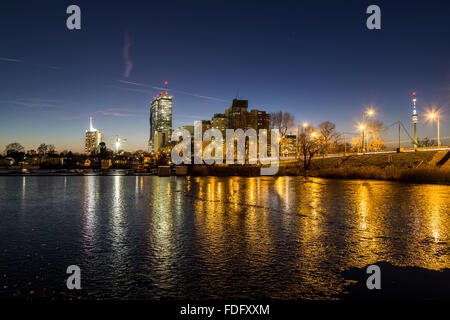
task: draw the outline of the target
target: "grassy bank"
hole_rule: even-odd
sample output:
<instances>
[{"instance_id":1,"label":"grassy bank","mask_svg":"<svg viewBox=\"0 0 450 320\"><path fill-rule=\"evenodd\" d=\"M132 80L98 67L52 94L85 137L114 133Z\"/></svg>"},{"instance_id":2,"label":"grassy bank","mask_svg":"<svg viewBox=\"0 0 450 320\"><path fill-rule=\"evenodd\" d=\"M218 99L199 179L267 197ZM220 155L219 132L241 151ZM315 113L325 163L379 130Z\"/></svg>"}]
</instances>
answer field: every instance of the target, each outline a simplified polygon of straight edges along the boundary
<instances>
[{"instance_id":1,"label":"grassy bank","mask_svg":"<svg viewBox=\"0 0 450 320\"><path fill-rule=\"evenodd\" d=\"M328 178L351 179L368 179L385 180L400 181L418 183L427 183L450 184L450 168L425 167L421 168L401 168L390 166L383 168L365 166L367 167L352 167L330 168L325 168L312 171L310 175L314 176Z\"/></svg>"},{"instance_id":2,"label":"grassy bank","mask_svg":"<svg viewBox=\"0 0 450 320\"><path fill-rule=\"evenodd\" d=\"M306 175L327 178L352 179L369 179L399 181L418 183L450 184L450 163L448 151L432 151L430 152L416 152L384 154L370 154L362 156L352 156L329 158L317 158L312 160L310 169ZM198 176L260 176L260 167L251 165L217 166L195 165L190 168L190 174ZM277 176L304 175L302 163L297 161L281 162Z\"/></svg>"},{"instance_id":3,"label":"grassy bank","mask_svg":"<svg viewBox=\"0 0 450 320\"><path fill-rule=\"evenodd\" d=\"M402 153L380 154L352 155L342 157L328 158L320 159L322 158L313 159L311 163L311 169L333 168L338 167L376 167L383 168L389 166L393 166L401 168L414 168L420 165L426 164L435 165L448 151L433 151L425 152L421 152L408 152Z\"/></svg>"}]
</instances>

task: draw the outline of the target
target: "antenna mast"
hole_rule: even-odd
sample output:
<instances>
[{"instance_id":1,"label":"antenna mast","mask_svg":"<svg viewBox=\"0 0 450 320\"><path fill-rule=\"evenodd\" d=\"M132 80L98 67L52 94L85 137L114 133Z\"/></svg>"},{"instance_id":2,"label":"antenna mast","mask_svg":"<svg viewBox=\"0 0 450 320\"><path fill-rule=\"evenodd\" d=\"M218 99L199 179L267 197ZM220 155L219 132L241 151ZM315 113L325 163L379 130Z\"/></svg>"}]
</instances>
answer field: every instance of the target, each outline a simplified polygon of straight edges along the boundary
<instances>
[{"instance_id":1,"label":"antenna mast","mask_svg":"<svg viewBox=\"0 0 450 320\"><path fill-rule=\"evenodd\" d=\"M91 132L94 131L92 120L94 118L91 116L89 117L90 121L90 130Z\"/></svg>"}]
</instances>

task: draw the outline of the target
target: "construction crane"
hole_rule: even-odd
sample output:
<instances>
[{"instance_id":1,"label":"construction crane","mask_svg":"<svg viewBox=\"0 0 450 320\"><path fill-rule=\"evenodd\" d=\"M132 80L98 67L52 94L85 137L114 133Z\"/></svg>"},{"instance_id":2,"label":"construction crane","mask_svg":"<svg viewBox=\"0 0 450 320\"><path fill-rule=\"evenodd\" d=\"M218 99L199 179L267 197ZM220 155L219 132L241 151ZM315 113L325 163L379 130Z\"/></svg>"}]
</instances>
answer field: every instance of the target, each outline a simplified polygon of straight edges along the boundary
<instances>
[{"instance_id":1,"label":"construction crane","mask_svg":"<svg viewBox=\"0 0 450 320\"><path fill-rule=\"evenodd\" d=\"M116 134L115 143L115 151L117 155L119 151L119 148L121 144L122 143L127 141L127 139L121 138L117 135Z\"/></svg>"}]
</instances>

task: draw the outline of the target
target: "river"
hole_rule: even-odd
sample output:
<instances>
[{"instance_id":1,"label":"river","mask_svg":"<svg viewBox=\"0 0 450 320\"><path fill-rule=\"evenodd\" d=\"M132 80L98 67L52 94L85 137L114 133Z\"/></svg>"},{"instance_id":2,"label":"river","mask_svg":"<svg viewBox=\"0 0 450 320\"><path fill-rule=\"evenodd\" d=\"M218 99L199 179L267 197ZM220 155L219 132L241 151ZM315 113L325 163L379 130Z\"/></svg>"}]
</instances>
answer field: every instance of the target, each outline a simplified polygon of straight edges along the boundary
<instances>
[{"instance_id":1,"label":"river","mask_svg":"<svg viewBox=\"0 0 450 320\"><path fill-rule=\"evenodd\" d=\"M351 267L361 267L379 261L386 261L398 266L417 266L432 270L450 268L450 186L441 185L411 184L383 181L340 180L294 177L167 177L145 176L17 176L0 178L0 298L17 297L63 298L67 297L139 299L195 299L226 298L335 299L347 284L340 273ZM65 271L70 264L80 266L82 290L67 290L65 282L68 276Z\"/></svg>"}]
</instances>

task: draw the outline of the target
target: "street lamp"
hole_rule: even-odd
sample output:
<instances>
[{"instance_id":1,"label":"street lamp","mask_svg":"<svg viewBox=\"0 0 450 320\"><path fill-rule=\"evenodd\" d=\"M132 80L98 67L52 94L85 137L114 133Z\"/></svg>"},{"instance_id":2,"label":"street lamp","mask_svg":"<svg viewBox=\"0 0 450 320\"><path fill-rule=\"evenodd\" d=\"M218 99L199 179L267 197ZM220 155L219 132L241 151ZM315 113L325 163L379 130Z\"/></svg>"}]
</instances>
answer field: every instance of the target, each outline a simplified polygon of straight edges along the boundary
<instances>
[{"instance_id":1,"label":"street lamp","mask_svg":"<svg viewBox=\"0 0 450 320\"><path fill-rule=\"evenodd\" d=\"M305 133L306 133L309 126L310 125L306 122L303 122L302 125L302 132Z\"/></svg>"},{"instance_id":2,"label":"street lamp","mask_svg":"<svg viewBox=\"0 0 450 320\"><path fill-rule=\"evenodd\" d=\"M437 121L437 133L438 147L442 146L441 145L440 140L440 128L439 115L437 113L433 112L429 114L428 113L428 118L432 120L432 121L436 119Z\"/></svg>"},{"instance_id":3,"label":"street lamp","mask_svg":"<svg viewBox=\"0 0 450 320\"><path fill-rule=\"evenodd\" d=\"M365 143L365 111L363 111L362 114L362 123L360 127L360 128L362 131L362 153L365 154L365 148L366 150ZM367 109L367 115L369 116L373 116L375 113L373 109L369 109L368 111Z\"/></svg>"}]
</instances>

